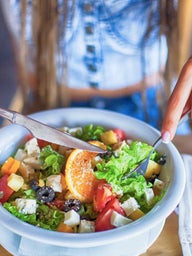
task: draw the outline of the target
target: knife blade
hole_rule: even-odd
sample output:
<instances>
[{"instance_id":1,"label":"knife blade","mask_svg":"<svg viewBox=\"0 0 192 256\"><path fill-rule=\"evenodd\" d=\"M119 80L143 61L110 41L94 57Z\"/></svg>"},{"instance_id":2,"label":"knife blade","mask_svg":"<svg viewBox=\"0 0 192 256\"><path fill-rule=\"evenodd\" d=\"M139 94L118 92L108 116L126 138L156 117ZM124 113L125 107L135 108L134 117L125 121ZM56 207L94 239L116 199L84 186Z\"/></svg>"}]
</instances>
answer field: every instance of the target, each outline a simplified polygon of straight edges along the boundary
<instances>
[{"instance_id":1,"label":"knife blade","mask_svg":"<svg viewBox=\"0 0 192 256\"><path fill-rule=\"evenodd\" d=\"M49 126L29 117L21 114L15 111L9 110L7 110L0 108L0 116L1 116L7 119L13 123L24 127L35 137L49 142L63 146L70 148L76 148L88 151L100 153L106 153L106 150L103 149L88 143L84 141L74 137L66 132L60 131L57 129Z\"/></svg>"}]
</instances>

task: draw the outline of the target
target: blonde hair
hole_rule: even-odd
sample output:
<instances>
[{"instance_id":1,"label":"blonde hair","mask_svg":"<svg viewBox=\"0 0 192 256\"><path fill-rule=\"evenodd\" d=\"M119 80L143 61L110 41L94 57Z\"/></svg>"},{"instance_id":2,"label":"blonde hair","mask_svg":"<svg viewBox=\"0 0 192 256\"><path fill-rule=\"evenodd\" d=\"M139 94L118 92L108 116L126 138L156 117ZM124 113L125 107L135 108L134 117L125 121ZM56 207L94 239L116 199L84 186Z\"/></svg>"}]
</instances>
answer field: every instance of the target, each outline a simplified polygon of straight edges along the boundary
<instances>
[{"instance_id":1,"label":"blonde hair","mask_svg":"<svg viewBox=\"0 0 192 256\"><path fill-rule=\"evenodd\" d=\"M63 75L62 86L58 86L56 71L56 56L55 52L60 50L59 45L60 38L65 36L65 32L68 14L68 1L63 0L59 10L58 7L58 0L32 0L32 28L35 53L35 62L36 87L31 87L27 73L26 64L28 57L28 47L25 40L26 19L27 5L27 0L21 0L21 49L19 52L19 70L20 82L24 103L23 111L31 112L44 109L48 109L68 105L70 100L67 90L66 78L67 76L67 63L64 53L60 64L63 68ZM160 34L164 34L166 36L168 45L168 55L165 72L162 74L165 80L163 90L157 95L159 103L163 110L166 100L170 94L171 89L170 87L173 77L177 76L179 71L179 42L178 19L178 9L173 0L160 0L160 17ZM72 11L71 19L73 19L76 1L72 0L72 3L70 7ZM151 25L149 20L149 28L146 34L146 38L149 35L153 28ZM63 26L58 26L59 18L62 14L63 20ZM145 93L143 89L143 101L145 101ZM30 103L29 97L32 98Z\"/></svg>"}]
</instances>

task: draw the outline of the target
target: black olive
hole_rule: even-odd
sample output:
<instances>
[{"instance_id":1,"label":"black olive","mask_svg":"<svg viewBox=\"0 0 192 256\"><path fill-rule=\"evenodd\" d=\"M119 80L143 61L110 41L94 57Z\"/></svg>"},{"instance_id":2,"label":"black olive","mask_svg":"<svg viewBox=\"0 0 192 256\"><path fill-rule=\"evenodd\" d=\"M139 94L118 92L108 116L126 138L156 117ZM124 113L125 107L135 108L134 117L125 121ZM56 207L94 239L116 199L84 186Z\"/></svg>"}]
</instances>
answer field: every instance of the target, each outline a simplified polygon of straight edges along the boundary
<instances>
[{"instance_id":1,"label":"black olive","mask_svg":"<svg viewBox=\"0 0 192 256\"><path fill-rule=\"evenodd\" d=\"M104 153L99 153L99 156L102 158L107 158L105 159L112 157L114 154L114 152L109 150Z\"/></svg>"},{"instance_id":2,"label":"black olive","mask_svg":"<svg viewBox=\"0 0 192 256\"><path fill-rule=\"evenodd\" d=\"M166 155L162 155L158 160L157 163L161 165L164 165L166 162L166 158L167 156Z\"/></svg>"},{"instance_id":3,"label":"black olive","mask_svg":"<svg viewBox=\"0 0 192 256\"><path fill-rule=\"evenodd\" d=\"M77 212L81 209L81 202L77 199L69 199L64 202L63 211L68 212L68 211L73 209L74 210Z\"/></svg>"},{"instance_id":4,"label":"black olive","mask_svg":"<svg viewBox=\"0 0 192 256\"><path fill-rule=\"evenodd\" d=\"M47 203L50 202L54 199L55 195L55 193L53 189L49 186L42 186L44 187L40 187L36 192L37 199L43 203Z\"/></svg>"},{"instance_id":5,"label":"black olive","mask_svg":"<svg viewBox=\"0 0 192 256\"><path fill-rule=\"evenodd\" d=\"M155 179L158 178L159 175L154 175L148 179L146 180L149 182L153 184L154 184Z\"/></svg>"},{"instance_id":6,"label":"black olive","mask_svg":"<svg viewBox=\"0 0 192 256\"><path fill-rule=\"evenodd\" d=\"M41 187L37 184L39 184L38 181L38 180L33 179L29 181L29 185L32 190L36 191Z\"/></svg>"}]
</instances>

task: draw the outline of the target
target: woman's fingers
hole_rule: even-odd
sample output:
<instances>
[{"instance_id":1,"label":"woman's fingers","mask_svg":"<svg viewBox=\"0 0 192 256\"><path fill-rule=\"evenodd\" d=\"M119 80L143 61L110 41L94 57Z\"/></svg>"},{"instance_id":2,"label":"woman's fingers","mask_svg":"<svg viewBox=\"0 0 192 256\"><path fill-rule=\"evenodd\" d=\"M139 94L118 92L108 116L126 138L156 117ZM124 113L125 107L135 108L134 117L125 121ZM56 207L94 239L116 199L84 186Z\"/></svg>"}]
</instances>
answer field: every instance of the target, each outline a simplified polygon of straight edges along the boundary
<instances>
[{"instance_id":1,"label":"woman's fingers","mask_svg":"<svg viewBox=\"0 0 192 256\"><path fill-rule=\"evenodd\" d=\"M184 66L182 70L178 80L171 96L170 97L167 108L165 116L163 122L161 132L162 138L164 142L168 142L173 139L174 135L175 135L178 123L184 112L187 112L190 108L191 110L192 102L192 97L191 93L192 89L192 58L190 58Z\"/></svg>"}]
</instances>

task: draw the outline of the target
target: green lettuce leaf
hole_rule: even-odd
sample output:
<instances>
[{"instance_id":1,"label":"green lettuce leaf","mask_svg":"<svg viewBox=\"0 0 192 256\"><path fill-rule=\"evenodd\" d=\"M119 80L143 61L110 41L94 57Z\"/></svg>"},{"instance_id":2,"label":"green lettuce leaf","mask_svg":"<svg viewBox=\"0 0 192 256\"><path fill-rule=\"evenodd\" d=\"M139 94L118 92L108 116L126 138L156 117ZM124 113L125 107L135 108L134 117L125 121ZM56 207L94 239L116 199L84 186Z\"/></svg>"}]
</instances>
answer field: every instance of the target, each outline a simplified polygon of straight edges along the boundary
<instances>
[{"instance_id":1,"label":"green lettuce leaf","mask_svg":"<svg viewBox=\"0 0 192 256\"><path fill-rule=\"evenodd\" d=\"M13 202L9 203L10 202L5 202L3 205L3 207L15 216L25 222L32 223L30 224L35 225L36 223L36 216L35 212L34 214L24 214L19 212L16 206Z\"/></svg>"},{"instance_id":2,"label":"green lettuce leaf","mask_svg":"<svg viewBox=\"0 0 192 256\"><path fill-rule=\"evenodd\" d=\"M54 150L52 149L50 145L48 145L41 150L40 157L41 165L42 163L41 169L45 171L43 172L46 177L51 175L54 174L59 174L61 171L62 167L65 162L65 157Z\"/></svg>"},{"instance_id":3,"label":"green lettuce leaf","mask_svg":"<svg viewBox=\"0 0 192 256\"><path fill-rule=\"evenodd\" d=\"M80 139L85 141L96 140L100 140L101 134L103 134L105 132L105 128L101 126L97 125L99 126L95 126L92 124L90 124L85 126L81 129L83 130L81 131L78 130L75 134L75 138L76 137Z\"/></svg>"},{"instance_id":4,"label":"green lettuce leaf","mask_svg":"<svg viewBox=\"0 0 192 256\"><path fill-rule=\"evenodd\" d=\"M102 162L97 164L97 169L95 173L97 178L100 179L105 179L110 183L117 183L113 181L119 181L125 174L130 172L133 169L142 161L147 157L152 148L153 147L145 143L134 141L133 141L130 146L126 144L122 147L121 151L119 151L117 155L113 155L109 158L103 158ZM156 152L152 154L151 159L155 159Z\"/></svg>"},{"instance_id":5,"label":"green lettuce leaf","mask_svg":"<svg viewBox=\"0 0 192 256\"><path fill-rule=\"evenodd\" d=\"M151 205L149 206L145 199L145 192L146 188L152 187L152 184L146 181L144 177L140 175L135 175L132 177L126 179L122 179L124 175L128 173L138 165L142 161L147 157L152 148L152 146L142 142L133 141L130 145L125 144L122 148L117 155L113 155L108 159L104 159L96 165L96 169L95 174L98 179L105 179L112 187L114 192L119 193L117 194L123 195L124 198L132 196L135 198L142 207L142 208L147 210L153 207ZM151 159L155 159L157 154L156 152L152 154Z\"/></svg>"},{"instance_id":6,"label":"green lettuce leaf","mask_svg":"<svg viewBox=\"0 0 192 256\"><path fill-rule=\"evenodd\" d=\"M59 210L55 208L51 208L46 205L40 204L37 209L36 214L35 213L31 214L24 214L19 212L14 202L8 203L10 202L7 202L3 204L3 207L15 216L23 221L33 225L36 226L46 229L51 230L56 230L57 226L63 221L64 221L64 212L60 211Z\"/></svg>"},{"instance_id":7,"label":"green lettuce leaf","mask_svg":"<svg viewBox=\"0 0 192 256\"><path fill-rule=\"evenodd\" d=\"M21 189L19 190L16 192L15 192L10 196L9 201L9 202L13 201L17 198L25 198L32 199L36 199L36 192L34 190L30 189L25 190Z\"/></svg>"}]
</instances>

